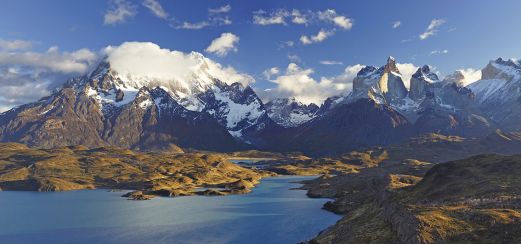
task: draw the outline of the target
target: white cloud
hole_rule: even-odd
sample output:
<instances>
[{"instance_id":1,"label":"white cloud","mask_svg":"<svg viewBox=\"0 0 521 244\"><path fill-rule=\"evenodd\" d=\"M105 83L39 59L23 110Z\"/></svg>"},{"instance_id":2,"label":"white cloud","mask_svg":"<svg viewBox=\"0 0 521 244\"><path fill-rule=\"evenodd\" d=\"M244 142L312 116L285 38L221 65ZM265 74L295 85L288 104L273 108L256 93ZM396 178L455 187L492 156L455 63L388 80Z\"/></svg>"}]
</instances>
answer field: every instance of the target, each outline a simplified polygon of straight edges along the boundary
<instances>
[{"instance_id":1,"label":"white cloud","mask_svg":"<svg viewBox=\"0 0 521 244\"><path fill-rule=\"evenodd\" d=\"M144 6L150 10L153 14L159 18L165 19L168 17L168 13L164 10L160 3L156 0L144 0L143 5Z\"/></svg>"},{"instance_id":2,"label":"white cloud","mask_svg":"<svg viewBox=\"0 0 521 244\"><path fill-rule=\"evenodd\" d=\"M263 72L263 76L267 79L271 79L272 76L277 75L281 72L280 71L278 67L273 67L269 69L268 69Z\"/></svg>"},{"instance_id":3,"label":"white cloud","mask_svg":"<svg viewBox=\"0 0 521 244\"><path fill-rule=\"evenodd\" d=\"M300 42L304 45L309 45L309 44L321 42L334 35L336 31L332 30L329 31L321 29L316 35L310 36L302 35L300 38Z\"/></svg>"},{"instance_id":4,"label":"white cloud","mask_svg":"<svg viewBox=\"0 0 521 244\"><path fill-rule=\"evenodd\" d=\"M0 111L6 110L15 106L34 101L50 94L53 89L60 86L72 76L82 75L93 69L92 65L97 63L100 55L87 49L83 49L67 52L60 51L57 47L51 47L46 52L18 51L5 52L0 50L0 92ZM204 69L212 79L218 79L229 84L237 82L246 85L256 82L252 76L239 72L230 66L224 66L205 57L201 54L193 52L188 54L178 51L173 51L166 49L161 49L157 44L146 42L127 42L117 46L111 46L104 48L100 56L106 56L112 68L125 77L133 76L138 77L144 77L169 84L174 81L190 82L192 78L192 72Z\"/></svg>"},{"instance_id":5,"label":"white cloud","mask_svg":"<svg viewBox=\"0 0 521 244\"><path fill-rule=\"evenodd\" d=\"M444 54L448 54L448 50L446 49L442 49L444 50L434 50L430 52L430 55Z\"/></svg>"},{"instance_id":6,"label":"white cloud","mask_svg":"<svg viewBox=\"0 0 521 244\"><path fill-rule=\"evenodd\" d=\"M332 84L334 84L336 90L340 90L344 92L352 90L352 82L353 80L356 76L359 71L365 66L360 64L356 64L354 65L350 65L345 68L343 73L339 75L333 77L323 78L322 79L330 80ZM335 95L339 95L337 94L332 94Z\"/></svg>"},{"instance_id":7,"label":"white cloud","mask_svg":"<svg viewBox=\"0 0 521 244\"><path fill-rule=\"evenodd\" d=\"M392 28L395 29L401 26L401 21L396 21L392 23Z\"/></svg>"},{"instance_id":8,"label":"white cloud","mask_svg":"<svg viewBox=\"0 0 521 244\"><path fill-rule=\"evenodd\" d=\"M434 35L438 32L438 28L447 21L443 20L444 19L432 19L430 23L425 32L419 35L420 39L423 40L427 39L429 37Z\"/></svg>"},{"instance_id":9,"label":"white cloud","mask_svg":"<svg viewBox=\"0 0 521 244\"><path fill-rule=\"evenodd\" d=\"M210 26L210 23L206 21L200 21L202 22L192 23L188 22L184 22L180 25L179 25L175 28L181 29L196 30L204 28Z\"/></svg>"},{"instance_id":10,"label":"white cloud","mask_svg":"<svg viewBox=\"0 0 521 244\"><path fill-rule=\"evenodd\" d=\"M32 42L23 40L8 40L0 39L0 50L21 50L28 49L32 47Z\"/></svg>"},{"instance_id":11,"label":"white cloud","mask_svg":"<svg viewBox=\"0 0 521 244\"><path fill-rule=\"evenodd\" d=\"M285 18L289 16L289 12L287 10L283 9L279 9L270 13L269 13L263 10L259 10L254 12L253 15L253 23L259 25L285 25L287 24L285 20Z\"/></svg>"},{"instance_id":12,"label":"white cloud","mask_svg":"<svg viewBox=\"0 0 521 244\"><path fill-rule=\"evenodd\" d=\"M341 75L333 77L323 77L317 80L312 77L313 69L303 69L294 63L290 63L287 67L285 73L276 77L270 81L277 85L275 88L269 89L269 92L264 92L265 99L271 99L281 97L293 97L302 102L307 104L314 103L320 105L328 97L340 94L352 88L352 80L363 66L359 65L348 66Z\"/></svg>"},{"instance_id":13,"label":"white cloud","mask_svg":"<svg viewBox=\"0 0 521 244\"><path fill-rule=\"evenodd\" d=\"M58 47L51 47L45 52L40 52L17 50L0 50L0 92L0 111L6 110L16 106L37 100L44 96L49 95L52 89L61 85L73 75L81 75L87 72L93 64L97 61L98 57L96 53L86 49L81 49L69 52L61 52Z\"/></svg>"},{"instance_id":14,"label":"white cloud","mask_svg":"<svg viewBox=\"0 0 521 244\"><path fill-rule=\"evenodd\" d=\"M233 67L229 66L225 67L203 56L202 54L193 52L188 54L179 51L164 49L153 43L147 42L126 42L119 46L113 47L107 47L105 51L112 68L124 76L146 77L163 81L166 85L173 81L183 81L187 83L191 81L193 71L201 69L201 66L206 66L204 69L213 77L229 84L237 82L244 84L249 84L255 81L250 75L237 72Z\"/></svg>"},{"instance_id":15,"label":"white cloud","mask_svg":"<svg viewBox=\"0 0 521 244\"><path fill-rule=\"evenodd\" d=\"M327 65L343 65L343 62L339 61L327 60L323 60L319 61L320 64Z\"/></svg>"},{"instance_id":16,"label":"white cloud","mask_svg":"<svg viewBox=\"0 0 521 244\"><path fill-rule=\"evenodd\" d=\"M253 23L259 25L288 25L288 18L293 24L306 25L313 23L328 23L341 28L347 30L351 29L353 25L353 19L347 17L343 15L337 14L336 10L332 9L328 9L324 11L319 11L315 12L308 10L302 10L294 9L290 11L285 9L276 9L269 12L264 10L260 10L253 12Z\"/></svg>"},{"instance_id":17,"label":"white cloud","mask_svg":"<svg viewBox=\"0 0 521 244\"><path fill-rule=\"evenodd\" d=\"M408 88L410 87L410 80L413 74L417 71L419 67L413 64L409 63L397 63L396 65L400 72L402 76L402 81L403 81L405 86Z\"/></svg>"},{"instance_id":18,"label":"white cloud","mask_svg":"<svg viewBox=\"0 0 521 244\"><path fill-rule=\"evenodd\" d=\"M231 6L228 4L214 9L211 9L211 8L207 11L211 14L216 14L227 13L231 11Z\"/></svg>"},{"instance_id":19,"label":"white cloud","mask_svg":"<svg viewBox=\"0 0 521 244\"><path fill-rule=\"evenodd\" d=\"M461 81L460 82L461 85L466 86L475 82L476 81L480 80L482 76L482 74L481 70L477 69L468 68L466 69L461 69L457 71L460 71L462 73L465 78Z\"/></svg>"},{"instance_id":20,"label":"white cloud","mask_svg":"<svg viewBox=\"0 0 521 244\"><path fill-rule=\"evenodd\" d=\"M225 56L231 51L237 52L238 50L236 46L238 43L240 39L239 37L231 33L222 33L221 36L213 40L210 45L206 48L206 52L213 53L217 55L218 56Z\"/></svg>"},{"instance_id":21,"label":"white cloud","mask_svg":"<svg viewBox=\"0 0 521 244\"><path fill-rule=\"evenodd\" d=\"M182 21L184 22L172 21L171 26L177 29L198 30L208 27L212 26L216 26L229 25L233 23L227 15L231 10L231 5L227 5L214 9L208 9L208 16L206 20L195 22Z\"/></svg>"},{"instance_id":22,"label":"white cloud","mask_svg":"<svg viewBox=\"0 0 521 244\"><path fill-rule=\"evenodd\" d=\"M55 72L68 73L83 73L87 71L90 65L97 59L97 54L87 49L82 49L72 52L60 52L57 47L52 47L48 49L48 51L43 53L33 52L0 52L0 65L11 65L26 66L34 68L44 69Z\"/></svg>"},{"instance_id":23,"label":"white cloud","mask_svg":"<svg viewBox=\"0 0 521 244\"><path fill-rule=\"evenodd\" d=\"M292 23L297 24L301 24L306 25L308 24L310 20L308 16L304 14L301 13L301 11L294 9L291 13L292 19Z\"/></svg>"},{"instance_id":24,"label":"white cloud","mask_svg":"<svg viewBox=\"0 0 521 244\"><path fill-rule=\"evenodd\" d=\"M342 15L338 15L334 9L326 9L328 10L318 12L318 18L323 21L328 21L341 28L347 30L351 29L353 25L353 20L347 17Z\"/></svg>"},{"instance_id":25,"label":"white cloud","mask_svg":"<svg viewBox=\"0 0 521 244\"><path fill-rule=\"evenodd\" d=\"M104 24L108 24L112 25L125 22L128 18L135 16L137 12L136 7L136 6L125 0L109 0L109 4L110 6L108 10L106 12L104 16Z\"/></svg>"},{"instance_id":26,"label":"white cloud","mask_svg":"<svg viewBox=\"0 0 521 244\"><path fill-rule=\"evenodd\" d=\"M0 89L3 91L0 95L0 113L8 110L13 107L21 105L30 102L35 101L43 97L50 95L50 90L49 83L45 82L39 82L35 79L31 82L26 82L19 84L0 84ZM3 77L0 80L3 83L7 78ZM12 78L19 81L21 77L16 77ZM4 75L0 70L0 76Z\"/></svg>"}]
</instances>

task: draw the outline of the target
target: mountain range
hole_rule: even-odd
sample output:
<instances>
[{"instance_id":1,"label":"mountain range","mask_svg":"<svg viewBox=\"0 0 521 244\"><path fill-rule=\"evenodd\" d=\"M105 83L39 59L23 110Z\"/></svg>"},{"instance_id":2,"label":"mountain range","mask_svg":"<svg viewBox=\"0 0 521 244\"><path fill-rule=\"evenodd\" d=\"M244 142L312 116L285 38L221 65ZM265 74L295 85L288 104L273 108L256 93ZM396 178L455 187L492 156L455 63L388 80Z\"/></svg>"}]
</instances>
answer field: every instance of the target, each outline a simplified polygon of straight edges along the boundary
<instances>
[{"instance_id":1,"label":"mountain range","mask_svg":"<svg viewBox=\"0 0 521 244\"><path fill-rule=\"evenodd\" d=\"M195 61L195 65L182 75L166 82L140 75L124 74L116 71L108 60L104 60L90 74L70 80L52 94L36 102L23 105L0 114L0 142L19 142L38 147L48 148L81 144L90 147L111 145L135 149L152 150L167 150L177 146L202 150L227 151L250 149L259 149L277 151L299 151L310 154L325 154L342 152L358 148L392 144L421 134L432 133L470 137L484 137L498 130L508 131L521 131L521 62L514 60L493 59L482 71L482 79L464 88L461 81L466 77L459 71L442 80L426 65L419 68L410 80L410 88L406 87L401 73L392 57L381 67L365 66L353 80L353 90L347 94L329 98L320 106L313 104L304 104L293 98L281 98L264 103L250 86L239 82L230 83L220 79L209 60L200 53L193 52L187 55Z\"/></svg>"}]
</instances>

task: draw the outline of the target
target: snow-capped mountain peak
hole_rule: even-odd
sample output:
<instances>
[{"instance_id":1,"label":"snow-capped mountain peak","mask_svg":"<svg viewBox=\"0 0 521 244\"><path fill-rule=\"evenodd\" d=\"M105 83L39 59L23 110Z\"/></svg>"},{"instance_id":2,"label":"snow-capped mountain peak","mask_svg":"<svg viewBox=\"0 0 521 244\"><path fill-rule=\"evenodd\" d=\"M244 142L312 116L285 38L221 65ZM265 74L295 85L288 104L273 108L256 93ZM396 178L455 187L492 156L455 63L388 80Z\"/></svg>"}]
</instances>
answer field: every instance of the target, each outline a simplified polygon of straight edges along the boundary
<instances>
[{"instance_id":1,"label":"snow-capped mountain peak","mask_svg":"<svg viewBox=\"0 0 521 244\"><path fill-rule=\"evenodd\" d=\"M490 62L482 71L482 80L486 80L499 79L508 80L519 79L521 76L521 63L517 60L512 59L506 60L501 59L503 58L499 58Z\"/></svg>"},{"instance_id":2,"label":"snow-capped mountain peak","mask_svg":"<svg viewBox=\"0 0 521 244\"><path fill-rule=\"evenodd\" d=\"M295 127L300 125L316 117L319 107L313 103L308 105L302 103L293 97L289 98L280 98L267 102L265 106L267 111L270 118L280 125L287 127Z\"/></svg>"},{"instance_id":3,"label":"snow-capped mountain peak","mask_svg":"<svg viewBox=\"0 0 521 244\"><path fill-rule=\"evenodd\" d=\"M430 66L426 65L424 65L415 72L412 77L425 80L427 82L432 83L439 82L439 79L437 75L433 72L431 72Z\"/></svg>"},{"instance_id":4,"label":"snow-capped mountain peak","mask_svg":"<svg viewBox=\"0 0 521 244\"><path fill-rule=\"evenodd\" d=\"M521 94L521 62L513 59L507 60L499 58L490 62L486 67L482 69L482 79L473 83L468 86L476 95L476 101L481 110L485 112L490 118L508 130L516 130L521 129L519 122L521 119L521 99L519 94Z\"/></svg>"},{"instance_id":5,"label":"snow-capped mountain peak","mask_svg":"<svg viewBox=\"0 0 521 244\"><path fill-rule=\"evenodd\" d=\"M171 65L171 70L167 67L140 67L146 65L134 56L123 55L114 51L88 75L76 81L72 85L97 102L102 114L108 115L113 114L121 107L139 99L138 95L143 88L150 90L160 89L166 92L175 103L190 111L210 114L223 126L227 128L231 134L239 138L242 138L242 131L262 122L261 118L267 114L262 103L253 90L243 80L241 74L230 68L225 68L196 52L185 54L177 51L167 52L161 65ZM153 105L159 106L153 99L148 99L138 107L146 109Z\"/></svg>"}]
</instances>

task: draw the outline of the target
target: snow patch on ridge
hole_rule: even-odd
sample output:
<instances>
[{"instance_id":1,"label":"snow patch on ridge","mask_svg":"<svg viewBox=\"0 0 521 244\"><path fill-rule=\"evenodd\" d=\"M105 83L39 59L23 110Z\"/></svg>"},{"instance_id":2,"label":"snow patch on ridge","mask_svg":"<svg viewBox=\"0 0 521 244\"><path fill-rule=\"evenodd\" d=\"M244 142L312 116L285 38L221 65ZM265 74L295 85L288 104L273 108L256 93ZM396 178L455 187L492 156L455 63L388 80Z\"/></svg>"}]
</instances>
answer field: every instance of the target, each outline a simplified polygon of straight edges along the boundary
<instances>
[{"instance_id":1,"label":"snow patch on ridge","mask_svg":"<svg viewBox=\"0 0 521 244\"><path fill-rule=\"evenodd\" d=\"M242 104L236 103L227 96L222 94L224 93L217 87L214 95L217 100L227 104L224 112L227 124L226 125L227 128L233 130L239 123L245 119L249 121L254 121L260 117L264 112L261 108L261 104L256 100L250 103L246 104Z\"/></svg>"}]
</instances>

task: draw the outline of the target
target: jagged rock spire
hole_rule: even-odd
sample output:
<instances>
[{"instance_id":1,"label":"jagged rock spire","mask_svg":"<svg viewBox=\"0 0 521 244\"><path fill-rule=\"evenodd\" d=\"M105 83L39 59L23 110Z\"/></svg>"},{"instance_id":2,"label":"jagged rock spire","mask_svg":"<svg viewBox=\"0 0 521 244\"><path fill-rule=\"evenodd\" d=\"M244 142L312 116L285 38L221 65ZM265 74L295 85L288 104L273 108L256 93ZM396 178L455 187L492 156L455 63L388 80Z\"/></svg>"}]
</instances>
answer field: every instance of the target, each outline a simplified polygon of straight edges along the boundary
<instances>
[{"instance_id":1,"label":"jagged rock spire","mask_svg":"<svg viewBox=\"0 0 521 244\"><path fill-rule=\"evenodd\" d=\"M396 61L394 57L390 56L389 56L387 60L387 62L385 66L384 67L384 73L387 72L394 72L400 74L400 72L396 65Z\"/></svg>"}]
</instances>

